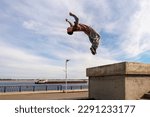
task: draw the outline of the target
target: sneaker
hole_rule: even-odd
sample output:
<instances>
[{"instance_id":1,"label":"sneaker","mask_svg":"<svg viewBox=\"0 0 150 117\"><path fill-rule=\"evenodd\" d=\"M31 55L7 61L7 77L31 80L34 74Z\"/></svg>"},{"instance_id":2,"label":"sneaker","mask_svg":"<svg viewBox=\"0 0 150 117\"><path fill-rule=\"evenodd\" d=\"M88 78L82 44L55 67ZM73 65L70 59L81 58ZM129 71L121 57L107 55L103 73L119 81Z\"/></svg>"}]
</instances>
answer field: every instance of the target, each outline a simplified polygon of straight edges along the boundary
<instances>
[{"instance_id":1,"label":"sneaker","mask_svg":"<svg viewBox=\"0 0 150 117\"><path fill-rule=\"evenodd\" d=\"M91 47L90 49L92 54L95 55L96 53L96 51Z\"/></svg>"}]
</instances>

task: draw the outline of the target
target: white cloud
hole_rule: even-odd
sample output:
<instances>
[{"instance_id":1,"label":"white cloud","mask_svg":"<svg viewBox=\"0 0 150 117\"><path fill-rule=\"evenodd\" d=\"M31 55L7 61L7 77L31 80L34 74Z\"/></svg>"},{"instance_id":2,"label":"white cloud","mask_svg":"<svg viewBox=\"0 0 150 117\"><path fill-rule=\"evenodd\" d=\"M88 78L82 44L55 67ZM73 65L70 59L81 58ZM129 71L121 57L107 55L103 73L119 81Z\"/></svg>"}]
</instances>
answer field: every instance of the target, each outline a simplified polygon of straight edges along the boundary
<instances>
[{"instance_id":1,"label":"white cloud","mask_svg":"<svg viewBox=\"0 0 150 117\"><path fill-rule=\"evenodd\" d=\"M149 15L150 7L150 1L146 0L141 0L143 1L139 1L140 8L137 11L132 17L131 15L131 21L129 23L128 28L127 28L123 38L124 40L122 45L122 49L124 50L128 57L135 57L142 53L150 50L150 39L149 41L150 35L150 13Z\"/></svg>"},{"instance_id":2,"label":"white cloud","mask_svg":"<svg viewBox=\"0 0 150 117\"><path fill-rule=\"evenodd\" d=\"M10 77L10 74L13 74L12 77L15 76L26 76L28 78L38 78L43 76L44 77L56 77L58 75L62 75L63 72L61 72L62 67L53 64L53 60L44 58L39 56L37 56L30 54L18 49L19 48L14 48L9 45L8 47L6 44L1 44L0 49L0 67L1 71L0 75L3 76ZM8 73L4 75L2 72L4 72L3 71Z\"/></svg>"},{"instance_id":3,"label":"white cloud","mask_svg":"<svg viewBox=\"0 0 150 117\"><path fill-rule=\"evenodd\" d=\"M35 30L35 31L40 30L40 28L41 24L32 20L28 21L24 21L23 23L23 26L28 29Z\"/></svg>"},{"instance_id":4,"label":"white cloud","mask_svg":"<svg viewBox=\"0 0 150 117\"><path fill-rule=\"evenodd\" d=\"M25 52L24 51L17 48L14 48L9 45L3 44L1 42L0 51L0 71L1 69L0 75L7 78L13 77L18 78L20 77L23 78L64 78L64 68L65 57L67 58L71 58L70 62L69 63L69 78L85 78L85 72L87 67L89 67L110 63L116 62L108 59L104 59L100 57L95 57L92 55L88 53L82 53L76 52L76 54L71 53L67 53L70 55L64 55L60 57L63 61L57 61L57 64L55 63L56 61L51 59L47 59L42 57L33 55ZM58 64L62 63L61 64L63 65L57 65Z\"/></svg>"}]
</instances>

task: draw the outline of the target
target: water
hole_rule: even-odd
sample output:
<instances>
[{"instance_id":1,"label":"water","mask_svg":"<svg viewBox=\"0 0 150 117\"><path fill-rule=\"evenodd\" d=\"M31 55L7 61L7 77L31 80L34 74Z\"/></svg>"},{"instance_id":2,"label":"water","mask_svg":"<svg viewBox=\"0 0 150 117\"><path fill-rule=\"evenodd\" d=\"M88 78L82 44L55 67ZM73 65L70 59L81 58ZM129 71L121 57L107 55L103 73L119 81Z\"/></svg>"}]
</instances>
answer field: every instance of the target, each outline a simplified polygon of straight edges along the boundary
<instances>
[{"instance_id":1,"label":"water","mask_svg":"<svg viewBox=\"0 0 150 117\"><path fill-rule=\"evenodd\" d=\"M14 81L0 81L0 86L13 86L26 85L34 85L34 82L30 81L32 82L22 82L18 81L20 82Z\"/></svg>"},{"instance_id":2,"label":"water","mask_svg":"<svg viewBox=\"0 0 150 117\"><path fill-rule=\"evenodd\" d=\"M66 88L66 84L35 84L35 83L31 81L32 82L22 82L18 81L20 82L14 81L0 81L0 92L16 92L31 91L40 91L55 90L65 90ZM68 90L83 89L87 89L87 87L88 87L86 83L79 83L77 84L67 84L67 88Z\"/></svg>"}]
</instances>

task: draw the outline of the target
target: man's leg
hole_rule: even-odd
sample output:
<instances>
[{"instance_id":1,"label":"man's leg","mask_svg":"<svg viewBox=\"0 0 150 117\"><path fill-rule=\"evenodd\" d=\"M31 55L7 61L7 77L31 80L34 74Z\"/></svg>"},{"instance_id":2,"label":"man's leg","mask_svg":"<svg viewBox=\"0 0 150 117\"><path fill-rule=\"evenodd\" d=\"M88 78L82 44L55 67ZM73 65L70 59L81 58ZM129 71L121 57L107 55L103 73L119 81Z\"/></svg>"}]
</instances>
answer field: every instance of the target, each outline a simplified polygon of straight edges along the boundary
<instances>
[{"instance_id":1,"label":"man's leg","mask_svg":"<svg viewBox=\"0 0 150 117\"><path fill-rule=\"evenodd\" d=\"M94 39L93 37L92 45L90 49L93 55L94 54L95 56L96 52L97 47L98 49L99 41L99 37L97 35Z\"/></svg>"}]
</instances>

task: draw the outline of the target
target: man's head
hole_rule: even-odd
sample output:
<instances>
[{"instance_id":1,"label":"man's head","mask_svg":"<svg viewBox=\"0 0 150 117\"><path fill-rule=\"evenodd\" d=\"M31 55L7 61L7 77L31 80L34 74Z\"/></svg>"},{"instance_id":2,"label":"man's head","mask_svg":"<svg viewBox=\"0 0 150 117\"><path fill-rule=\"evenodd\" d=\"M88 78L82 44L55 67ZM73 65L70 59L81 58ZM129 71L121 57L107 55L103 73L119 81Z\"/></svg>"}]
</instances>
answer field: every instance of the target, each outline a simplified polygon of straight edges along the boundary
<instances>
[{"instance_id":1,"label":"man's head","mask_svg":"<svg viewBox=\"0 0 150 117\"><path fill-rule=\"evenodd\" d=\"M68 27L67 29L67 33L70 35L74 34L73 33L73 27Z\"/></svg>"}]
</instances>

